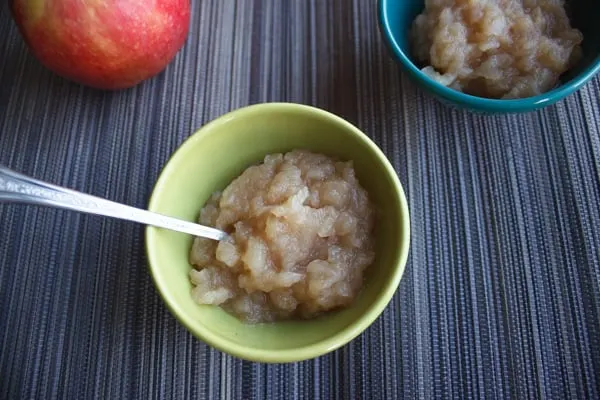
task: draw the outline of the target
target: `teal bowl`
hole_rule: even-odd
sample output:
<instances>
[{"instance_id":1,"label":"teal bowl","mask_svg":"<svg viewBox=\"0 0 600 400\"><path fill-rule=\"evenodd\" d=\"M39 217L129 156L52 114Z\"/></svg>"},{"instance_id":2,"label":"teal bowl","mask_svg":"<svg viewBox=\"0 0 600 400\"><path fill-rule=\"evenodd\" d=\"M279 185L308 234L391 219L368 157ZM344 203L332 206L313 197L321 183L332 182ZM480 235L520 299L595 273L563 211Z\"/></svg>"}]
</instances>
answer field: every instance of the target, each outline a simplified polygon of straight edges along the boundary
<instances>
[{"instance_id":1,"label":"teal bowl","mask_svg":"<svg viewBox=\"0 0 600 400\"><path fill-rule=\"evenodd\" d=\"M501 113L514 113L534 111L555 103L578 90L597 74L600 70L600 0L567 0L571 11L572 24L582 32L585 38L582 44L584 56L577 66L563 75L559 84L553 90L537 96L520 99L503 100L483 98L466 94L444 86L425 75L411 59L409 43L409 32L413 21L424 8L424 0L378 0L378 19L380 31L392 56L414 82L442 102L451 106L476 112L496 114Z\"/></svg>"}]
</instances>

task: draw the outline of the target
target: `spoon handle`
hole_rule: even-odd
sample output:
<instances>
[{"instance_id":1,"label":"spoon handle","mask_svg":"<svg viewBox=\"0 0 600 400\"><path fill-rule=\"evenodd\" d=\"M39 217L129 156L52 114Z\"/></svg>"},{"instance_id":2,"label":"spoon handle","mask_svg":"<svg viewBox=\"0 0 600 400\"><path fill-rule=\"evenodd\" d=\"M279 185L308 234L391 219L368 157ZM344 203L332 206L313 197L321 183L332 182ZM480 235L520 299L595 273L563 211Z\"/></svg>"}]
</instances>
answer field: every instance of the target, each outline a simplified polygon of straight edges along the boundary
<instances>
[{"instance_id":1,"label":"spoon handle","mask_svg":"<svg viewBox=\"0 0 600 400\"><path fill-rule=\"evenodd\" d=\"M61 208L86 213L116 218L173 230L210 239L219 240L226 238L227 234L220 230L166 216L93 196L40 181L18 173L0 165L0 201L16 202Z\"/></svg>"}]
</instances>

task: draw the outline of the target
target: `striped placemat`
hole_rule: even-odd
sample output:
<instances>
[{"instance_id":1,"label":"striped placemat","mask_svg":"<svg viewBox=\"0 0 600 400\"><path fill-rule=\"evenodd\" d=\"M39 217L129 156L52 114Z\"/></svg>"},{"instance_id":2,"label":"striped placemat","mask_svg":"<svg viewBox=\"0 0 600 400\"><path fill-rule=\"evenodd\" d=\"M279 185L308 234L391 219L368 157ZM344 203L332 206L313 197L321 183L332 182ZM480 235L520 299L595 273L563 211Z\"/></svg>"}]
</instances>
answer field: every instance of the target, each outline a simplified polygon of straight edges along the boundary
<instances>
[{"instance_id":1,"label":"striped placemat","mask_svg":"<svg viewBox=\"0 0 600 400\"><path fill-rule=\"evenodd\" d=\"M0 205L0 399L8 399L429 399L438 398L475 399L599 399L600 393L600 81L596 79L570 98L541 112L508 116L479 116L441 106L408 81L387 54L377 30L374 0L270 0L258 1L208 0L194 2L191 29L186 45L163 74L132 89L120 92L102 92L72 84L49 73L28 53L11 20L6 3L0 6L0 164L51 182L144 208L155 180L171 152L199 126L232 109L259 102L288 101L316 105L350 120L373 137L392 161L407 192L412 216L412 245L407 270L395 298L382 316L364 334L337 352L314 360L288 365L253 364L224 355L192 337L167 311L150 280L144 253L142 226L57 210L19 205Z\"/></svg>"}]
</instances>

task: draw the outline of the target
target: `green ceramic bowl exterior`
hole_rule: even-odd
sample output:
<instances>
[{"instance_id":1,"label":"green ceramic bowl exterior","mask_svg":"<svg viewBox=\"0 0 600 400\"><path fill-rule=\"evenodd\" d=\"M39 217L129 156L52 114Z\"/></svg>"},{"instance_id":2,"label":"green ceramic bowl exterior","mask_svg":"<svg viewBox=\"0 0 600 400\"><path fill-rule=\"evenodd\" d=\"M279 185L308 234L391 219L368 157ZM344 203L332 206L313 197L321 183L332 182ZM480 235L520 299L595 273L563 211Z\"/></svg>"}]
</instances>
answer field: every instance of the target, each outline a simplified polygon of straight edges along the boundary
<instances>
[{"instance_id":1,"label":"green ceramic bowl exterior","mask_svg":"<svg viewBox=\"0 0 600 400\"><path fill-rule=\"evenodd\" d=\"M203 204L215 190L222 189L249 166L262 160L266 154L301 148L354 161L358 179L369 192L379 211L377 231L378 244L376 261L369 270L364 289L351 307L313 320L280 322L271 324L251 325L244 324L217 307L196 305L192 300L190 291L188 254L192 244L192 236L150 227L146 231L147 253L151 272L156 286L169 309L187 329L198 338L220 350L247 360L274 363L299 361L316 357L339 348L364 331L382 312L393 296L398 286L406 264L410 238L409 215L406 198L396 173L386 157L370 139L351 124L327 112L307 106L287 103L267 103L246 107L229 113L206 125L189 138L174 154L159 177L149 204L149 210L195 222Z\"/></svg>"},{"instance_id":2,"label":"green ceramic bowl exterior","mask_svg":"<svg viewBox=\"0 0 600 400\"><path fill-rule=\"evenodd\" d=\"M385 42L393 57L412 80L445 104L478 112L495 114L502 113L530 112L555 103L579 89L595 75L600 71L600 12L600 2L596 0L574 0L568 1L570 8L573 25L582 31L584 38L582 45L584 56L580 63L572 70L563 76L561 84L553 90L538 96L523 99L507 100L495 100L468 95L441 85L424 74L411 60L409 42L409 31L414 19L424 8L424 0L378 0L378 6L379 28Z\"/></svg>"}]
</instances>

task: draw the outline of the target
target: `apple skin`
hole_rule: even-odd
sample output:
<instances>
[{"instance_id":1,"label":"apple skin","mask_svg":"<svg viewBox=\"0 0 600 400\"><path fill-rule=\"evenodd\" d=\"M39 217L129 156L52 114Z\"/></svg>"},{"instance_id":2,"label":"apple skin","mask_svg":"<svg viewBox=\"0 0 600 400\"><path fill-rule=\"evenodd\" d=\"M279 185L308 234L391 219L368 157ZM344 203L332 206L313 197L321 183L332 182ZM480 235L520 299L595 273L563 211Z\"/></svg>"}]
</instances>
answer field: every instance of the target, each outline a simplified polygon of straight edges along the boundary
<instances>
[{"instance_id":1,"label":"apple skin","mask_svg":"<svg viewBox=\"0 0 600 400\"><path fill-rule=\"evenodd\" d=\"M100 89L113 90L129 88L163 71L183 45L189 32L190 14L190 0L10 0L12 15L25 42L37 59L48 69L65 78L81 84Z\"/></svg>"}]
</instances>

